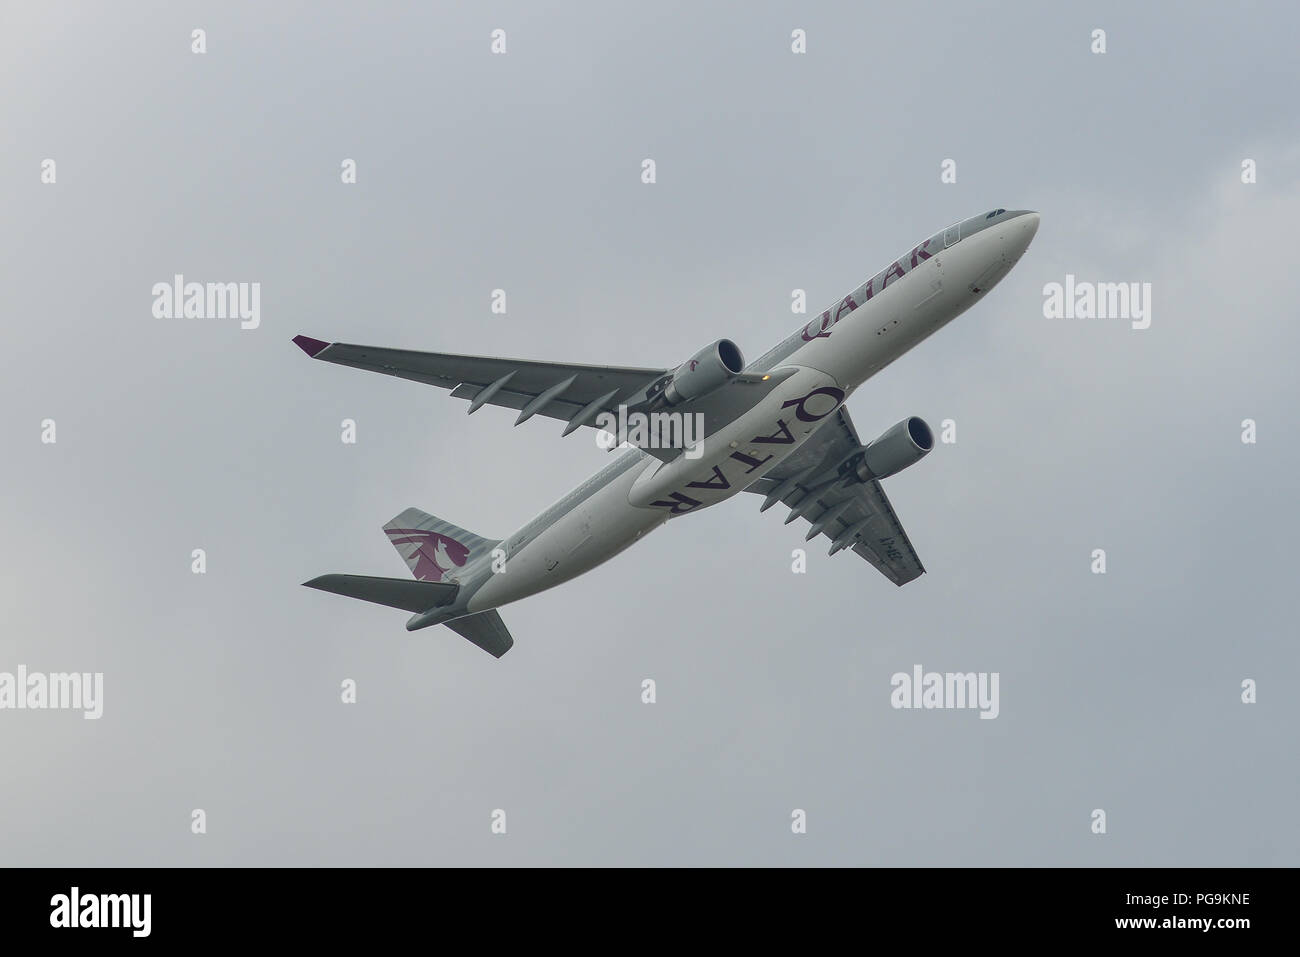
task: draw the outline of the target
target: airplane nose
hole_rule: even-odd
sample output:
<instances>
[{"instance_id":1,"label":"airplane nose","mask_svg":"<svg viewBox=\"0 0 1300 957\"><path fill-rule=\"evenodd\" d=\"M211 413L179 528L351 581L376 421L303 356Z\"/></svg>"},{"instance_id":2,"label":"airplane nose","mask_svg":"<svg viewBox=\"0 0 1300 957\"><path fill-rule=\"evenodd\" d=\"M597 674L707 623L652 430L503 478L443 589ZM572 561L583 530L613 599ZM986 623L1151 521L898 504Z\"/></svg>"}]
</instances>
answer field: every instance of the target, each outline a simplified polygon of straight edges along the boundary
<instances>
[{"instance_id":1,"label":"airplane nose","mask_svg":"<svg viewBox=\"0 0 1300 957\"><path fill-rule=\"evenodd\" d=\"M1004 236L1007 247L1006 251L1013 260L1018 260L1024 253L1035 236L1039 226L1040 216L1036 211L1023 211L1008 224L1010 228Z\"/></svg>"}]
</instances>

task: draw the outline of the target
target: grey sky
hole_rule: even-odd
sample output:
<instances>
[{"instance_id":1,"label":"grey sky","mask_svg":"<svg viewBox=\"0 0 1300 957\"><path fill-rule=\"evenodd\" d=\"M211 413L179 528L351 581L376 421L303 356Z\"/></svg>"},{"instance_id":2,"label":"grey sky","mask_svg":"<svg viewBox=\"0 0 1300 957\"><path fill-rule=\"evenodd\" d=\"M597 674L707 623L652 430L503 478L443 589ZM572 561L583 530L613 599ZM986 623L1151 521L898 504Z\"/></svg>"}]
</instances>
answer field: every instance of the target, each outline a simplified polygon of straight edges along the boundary
<instances>
[{"instance_id":1,"label":"grey sky","mask_svg":"<svg viewBox=\"0 0 1300 957\"><path fill-rule=\"evenodd\" d=\"M1220 9L1018 5L536 4L15 4L0 12L7 333L1 669L104 671L105 714L0 711L0 861L12 864L1299 864L1294 570L1299 277L1292 264L1300 191L1293 40L1300 14L1284 3ZM379 526L411 505L488 536L506 535L609 460L583 432L561 441L559 424L488 408L472 418L441 390L307 361L292 335L411 348L637 366L670 366L724 335L754 358L806 319L790 313L794 287L816 312L944 224L996 207L1039 209L1043 224L1026 257L985 301L861 388L848 404L865 439L910 414L957 423L958 441L884 484L930 574L899 590L859 559L812 542L806 576L789 571L804 534L750 495L673 523L583 579L502 610L517 645L498 662L444 628L406 634L403 614L298 587L320 573L406 574ZM999 671L1002 714L891 709L889 676L918 664L935 671ZM261 282L262 324L153 318L151 286L178 273L197 281ZM1153 283L1153 322L1044 319L1041 287L1065 277ZM489 55L489 31L507 30L508 55ZM1091 549L1107 549L1108 574L1089 573ZM508 835L488 833L493 808L507 810ZM1240 703L1242 679L1259 681L1259 704ZM790 834L791 809L808 811L808 834ZM1089 833L1091 809L1107 810L1108 834ZM1242 419L1258 420L1259 444L1241 444ZM339 703L342 679L358 681L358 704ZM808 31L808 54L790 54L792 29ZM358 161L358 184L340 184L342 159ZM341 419L357 420L358 444L340 443ZM208 834L190 834L191 809L207 811ZM40 444L42 419L57 420L57 445ZM657 680L658 704L640 704L644 677ZM1088 52L1095 27L1106 29L1109 53ZM496 287L508 292L507 316L488 311ZM57 160L57 185L40 183L42 159ZM189 52L193 28L207 30L207 54ZM190 551L202 547L209 573L191 575ZM957 160L957 184L939 183L944 158ZM1246 157L1258 161L1258 184L1239 182ZM645 157L657 161L658 183L639 182Z\"/></svg>"}]
</instances>

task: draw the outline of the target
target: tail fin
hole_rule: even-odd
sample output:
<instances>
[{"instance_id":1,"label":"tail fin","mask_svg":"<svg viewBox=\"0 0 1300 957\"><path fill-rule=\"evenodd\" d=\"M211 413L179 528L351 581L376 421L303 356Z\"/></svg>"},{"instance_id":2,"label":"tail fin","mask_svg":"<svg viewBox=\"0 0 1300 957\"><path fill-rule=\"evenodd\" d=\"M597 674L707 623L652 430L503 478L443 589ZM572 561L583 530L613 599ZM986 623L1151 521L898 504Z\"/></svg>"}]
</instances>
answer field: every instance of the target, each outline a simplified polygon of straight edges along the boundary
<instances>
[{"instance_id":1,"label":"tail fin","mask_svg":"<svg viewBox=\"0 0 1300 957\"><path fill-rule=\"evenodd\" d=\"M406 562L415 578L422 581L441 582L453 576L456 569L489 553L498 541L484 538L414 508L408 508L383 526L391 542Z\"/></svg>"}]
</instances>

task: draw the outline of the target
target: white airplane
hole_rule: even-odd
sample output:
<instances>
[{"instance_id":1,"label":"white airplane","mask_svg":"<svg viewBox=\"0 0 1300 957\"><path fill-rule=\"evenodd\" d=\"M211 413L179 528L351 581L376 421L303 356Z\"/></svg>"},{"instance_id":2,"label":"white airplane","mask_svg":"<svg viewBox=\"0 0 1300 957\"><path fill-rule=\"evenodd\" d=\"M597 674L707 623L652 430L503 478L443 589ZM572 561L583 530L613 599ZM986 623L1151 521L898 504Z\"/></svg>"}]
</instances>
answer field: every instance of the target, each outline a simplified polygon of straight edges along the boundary
<instances>
[{"instance_id":1,"label":"white airplane","mask_svg":"<svg viewBox=\"0 0 1300 957\"><path fill-rule=\"evenodd\" d=\"M625 453L506 539L484 538L413 508L407 509L383 527L411 570L415 580L331 574L304 583L310 587L409 611L408 631L442 623L498 658L514 643L496 609L565 582L603 563L670 519L723 501L743 490L764 495L762 511L779 502L791 507L785 523L806 518L808 541L820 534L831 540L830 554L850 548L900 587L925 572L879 481L916 463L934 447L931 430L921 418L908 417L863 446L843 402L859 385L981 299L1021 258L1036 233L1040 218L1034 211L997 209L957 223L927 238L748 366L731 340L717 340L674 370L589 366L376 348L296 336L294 342L313 358L440 386L469 401L469 414L488 404L519 410L516 426L537 414L566 421L564 436L586 425L609 431L613 421L681 422L673 414L702 415L704 430L691 443L658 441L650 428L625 432Z\"/></svg>"}]
</instances>

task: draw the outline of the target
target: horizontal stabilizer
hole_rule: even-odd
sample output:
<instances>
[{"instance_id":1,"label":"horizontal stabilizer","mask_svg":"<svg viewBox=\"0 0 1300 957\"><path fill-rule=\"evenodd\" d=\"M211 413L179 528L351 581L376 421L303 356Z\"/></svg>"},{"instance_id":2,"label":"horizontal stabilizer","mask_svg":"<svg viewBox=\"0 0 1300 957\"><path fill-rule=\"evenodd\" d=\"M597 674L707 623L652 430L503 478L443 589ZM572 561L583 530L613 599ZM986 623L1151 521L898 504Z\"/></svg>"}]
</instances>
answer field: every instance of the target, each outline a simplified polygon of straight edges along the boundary
<instances>
[{"instance_id":1,"label":"horizontal stabilizer","mask_svg":"<svg viewBox=\"0 0 1300 957\"><path fill-rule=\"evenodd\" d=\"M503 656L513 645L513 639L496 609L455 619L445 622L447 626L460 635L497 658Z\"/></svg>"},{"instance_id":2,"label":"horizontal stabilizer","mask_svg":"<svg viewBox=\"0 0 1300 957\"><path fill-rule=\"evenodd\" d=\"M459 588L458 584L345 574L322 575L303 584L308 587L416 613L453 603Z\"/></svg>"}]
</instances>

